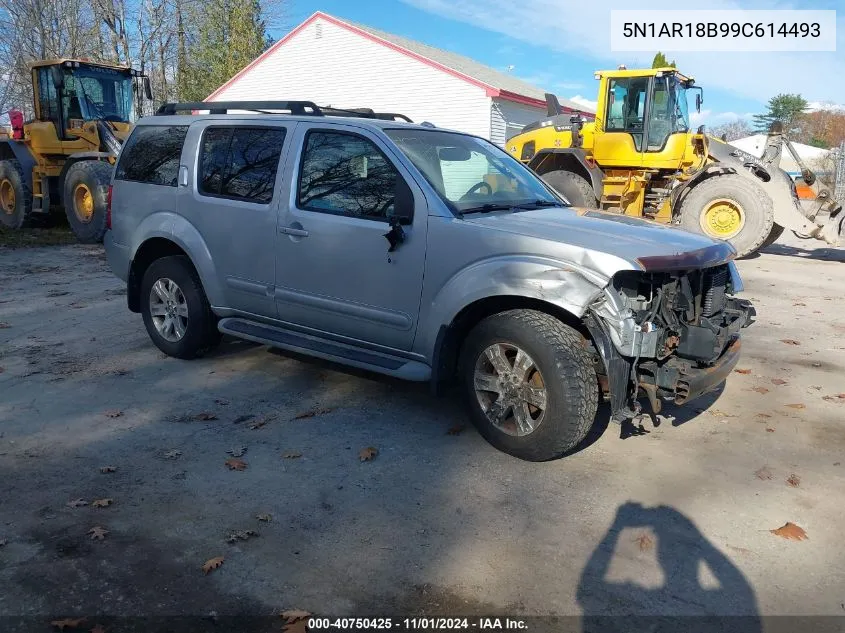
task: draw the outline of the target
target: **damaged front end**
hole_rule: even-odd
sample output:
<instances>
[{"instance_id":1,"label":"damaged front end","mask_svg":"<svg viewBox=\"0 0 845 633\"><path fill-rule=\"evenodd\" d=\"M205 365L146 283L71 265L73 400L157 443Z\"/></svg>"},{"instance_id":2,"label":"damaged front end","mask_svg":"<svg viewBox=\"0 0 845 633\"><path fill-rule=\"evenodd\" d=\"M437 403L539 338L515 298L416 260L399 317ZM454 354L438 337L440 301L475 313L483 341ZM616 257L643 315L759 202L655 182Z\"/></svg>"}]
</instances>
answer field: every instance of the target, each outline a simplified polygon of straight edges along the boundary
<instances>
[{"instance_id":1,"label":"damaged front end","mask_svg":"<svg viewBox=\"0 0 845 633\"><path fill-rule=\"evenodd\" d=\"M647 396L653 412L659 414L662 400L684 404L716 388L726 379L738 362L741 344L739 334L741 329L751 324L756 313L750 302L732 296L743 288L734 264L730 262L691 270L651 271L623 271L616 274L598 299L591 305L585 320L603 363L605 374L599 378L611 405L612 419L619 422L637 416L641 411L638 400L641 395Z\"/></svg>"}]
</instances>

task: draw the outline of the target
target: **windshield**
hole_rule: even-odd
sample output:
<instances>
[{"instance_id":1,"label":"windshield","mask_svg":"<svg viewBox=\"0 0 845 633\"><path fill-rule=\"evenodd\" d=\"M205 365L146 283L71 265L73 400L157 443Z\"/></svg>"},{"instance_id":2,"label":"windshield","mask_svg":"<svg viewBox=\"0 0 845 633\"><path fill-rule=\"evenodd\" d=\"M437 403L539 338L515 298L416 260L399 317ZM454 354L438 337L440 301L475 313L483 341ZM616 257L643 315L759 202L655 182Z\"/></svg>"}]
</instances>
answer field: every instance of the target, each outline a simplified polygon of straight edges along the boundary
<instances>
[{"instance_id":1,"label":"windshield","mask_svg":"<svg viewBox=\"0 0 845 633\"><path fill-rule=\"evenodd\" d=\"M387 129L386 133L420 171L454 213L458 214L480 210L493 210L497 208L511 208L522 205L547 206L564 206L564 202L553 194L534 173L504 151L491 143L476 137L443 131L410 129Z\"/></svg>"},{"instance_id":2,"label":"windshield","mask_svg":"<svg viewBox=\"0 0 845 633\"><path fill-rule=\"evenodd\" d=\"M117 122L131 122L134 118L132 78L127 72L114 69L90 67L79 67L66 70L63 94L63 108L66 121L76 120L103 120Z\"/></svg>"}]
</instances>

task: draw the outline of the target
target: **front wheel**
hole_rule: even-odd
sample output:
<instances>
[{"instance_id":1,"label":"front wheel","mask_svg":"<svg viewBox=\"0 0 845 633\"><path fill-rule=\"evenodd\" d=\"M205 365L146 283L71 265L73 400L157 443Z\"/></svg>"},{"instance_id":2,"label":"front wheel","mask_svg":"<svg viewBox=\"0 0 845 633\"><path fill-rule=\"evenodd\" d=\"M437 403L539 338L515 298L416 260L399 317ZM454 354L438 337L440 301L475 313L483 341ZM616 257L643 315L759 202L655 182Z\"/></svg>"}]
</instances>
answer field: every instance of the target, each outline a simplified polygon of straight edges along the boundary
<instances>
[{"instance_id":1,"label":"front wheel","mask_svg":"<svg viewBox=\"0 0 845 633\"><path fill-rule=\"evenodd\" d=\"M686 230L729 242L737 252L737 257L745 257L757 251L771 235L774 224L773 202L761 187L744 176L733 174L715 176L695 185L682 201L679 213L680 225Z\"/></svg>"},{"instance_id":2,"label":"front wheel","mask_svg":"<svg viewBox=\"0 0 845 633\"><path fill-rule=\"evenodd\" d=\"M597 208L597 196L590 182L578 174L564 170L556 170L544 173L541 177L545 182L563 196L574 207Z\"/></svg>"},{"instance_id":3,"label":"front wheel","mask_svg":"<svg viewBox=\"0 0 845 633\"><path fill-rule=\"evenodd\" d=\"M63 203L69 224L77 239L83 243L96 243L101 242L106 231L107 213L107 193L113 168L107 163L91 160L84 160L74 164L69 168L65 177Z\"/></svg>"},{"instance_id":4,"label":"front wheel","mask_svg":"<svg viewBox=\"0 0 845 633\"><path fill-rule=\"evenodd\" d=\"M597 382L592 359L587 351L581 334L550 315L532 310L511 310L486 318L471 331L463 347L459 369L472 421L486 440L501 451L527 461L545 461L561 457L580 443L586 436L594 421L598 403Z\"/></svg>"}]
</instances>

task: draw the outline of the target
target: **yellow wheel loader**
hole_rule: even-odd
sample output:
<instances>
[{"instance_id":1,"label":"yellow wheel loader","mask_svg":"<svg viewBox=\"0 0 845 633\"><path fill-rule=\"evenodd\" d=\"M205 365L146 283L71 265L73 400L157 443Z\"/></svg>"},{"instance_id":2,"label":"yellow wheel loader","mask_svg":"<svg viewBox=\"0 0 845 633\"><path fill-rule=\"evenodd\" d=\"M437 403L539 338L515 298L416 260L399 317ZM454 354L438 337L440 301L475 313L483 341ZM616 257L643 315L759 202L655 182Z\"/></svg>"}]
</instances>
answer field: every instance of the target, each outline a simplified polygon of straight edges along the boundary
<instances>
[{"instance_id":1,"label":"yellow wheel loader","mask_svg":"<svg viewBox=\"0 0 845 633\"><path fill-rule=\"evenodd\" d=\"M63 207L71 228L80 242L91 243L101 241L106 229L107 191L116 157L136 118L136 106L152 98L149 80L143 73L127 67L93 62L82 59L60 59L35 62L31 67L34 118L26 123L18 110L9 112L12 134L0 137L0 225L13 229L29 226L45 218L53 207Z\"/></svg>"},{"instance_id":2,"label":"yellow wheel loader","mask_svg":"<svg viewBox=\"0 0 845 633\"><path fill-rule=\"evenodd\" d=\"M688 230L731 242L740 258L776 241L784 229L837 245L842 228L842 210L829 193L821 189L811 171L802 166L806 182L816 187L819 203L811 210L800 203L793 180L778 167L783 146L798 157L779 127L773 126L763 158L758 158L706 134L703 127L691 130L687 94L694 91L696 109L700 111L703 93L691 78L671 68L619 70L597 72L599 91L595 122L564 114L555 95L547 94L548 117L529 125L506 143L507 150L534 170L572 204L677 224Z\"/></svg>"}]
</instances>

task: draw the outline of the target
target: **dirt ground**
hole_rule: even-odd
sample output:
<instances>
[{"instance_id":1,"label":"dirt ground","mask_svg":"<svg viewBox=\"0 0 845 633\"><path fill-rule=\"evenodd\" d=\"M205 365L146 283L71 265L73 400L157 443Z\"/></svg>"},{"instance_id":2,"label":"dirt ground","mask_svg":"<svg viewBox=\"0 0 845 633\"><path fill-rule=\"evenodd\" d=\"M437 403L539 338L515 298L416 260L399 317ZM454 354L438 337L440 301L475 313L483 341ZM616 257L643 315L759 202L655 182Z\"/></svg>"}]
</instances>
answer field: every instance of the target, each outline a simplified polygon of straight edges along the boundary
<instances>
[{"instance_id":1,"label":"dirt ground","mask_svg":"<svg viewBox=\"0 0 845 633\"><path fill-rule=\"evenodd\" d=\"M109 273L101 248L75 245L0 250L0 616L30 616L17 630L49 630L51 618L126 616L273 614L299 608L321 615L490 614L526 615L705 614L845 616L845 540L841 537L845 490L845 394L845 325L845 250L806 250L808 243L788 237L756 258L738 263L758 312L759 321L744 333L744 358L722 392L668 413L657 427L646 421L643 433L622 439L619 427L597 423L589 447L567 458L542 465L522 462L494 450L470 427L455 435L448 430L467 423L457 400L431 397L425 385L403 383L227 339L215 354L192 363L166 358L150 343L139 316L126 310L123 286ZM807 540L788 540L770 532L790 522L807 532ZM242 453L245 470L228 469L229 452ZM207 560L223 556L223 565L206 575L201 568ZM97 525L109 531L102 540L92 540L87 532ZM361 462L359 450L377 447L375 460ZM229 544L227 536L252 530L258 534ZM97 499L112 499L108 507L93 507Z\"/></svg>"}]
</instances>

